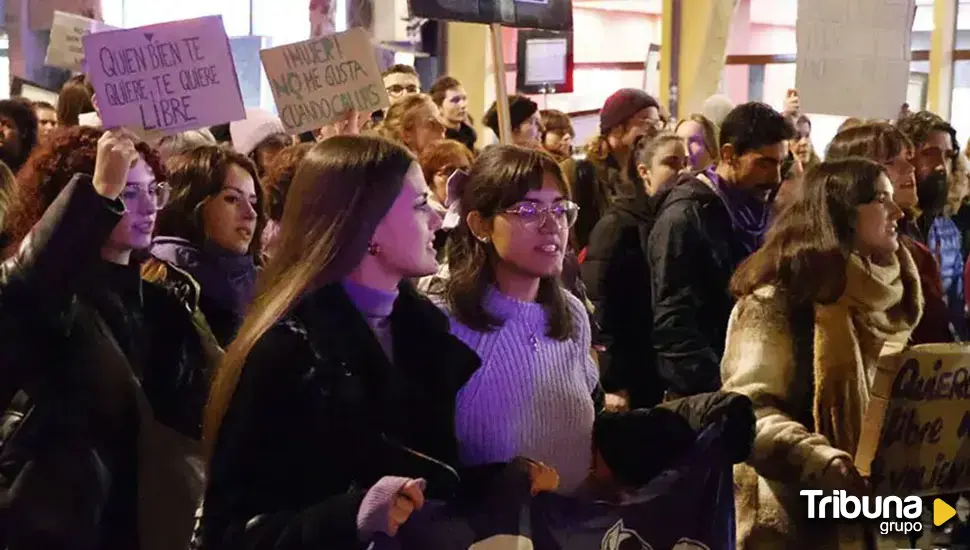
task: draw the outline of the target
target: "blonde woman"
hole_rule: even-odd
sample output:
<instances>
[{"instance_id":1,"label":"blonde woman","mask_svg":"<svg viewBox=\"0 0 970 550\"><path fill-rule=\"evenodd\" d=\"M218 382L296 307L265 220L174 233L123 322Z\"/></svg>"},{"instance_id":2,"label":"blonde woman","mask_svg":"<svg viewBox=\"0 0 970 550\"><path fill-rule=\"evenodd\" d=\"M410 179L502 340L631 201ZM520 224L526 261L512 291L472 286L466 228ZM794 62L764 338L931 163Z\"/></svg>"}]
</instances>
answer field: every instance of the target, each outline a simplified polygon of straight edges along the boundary
<instances>
[{"instance_id":1,"label":"blonde woman","mask_svg":"<svg viewBox=\"0 0 970 550\"><path fill-rule=\"evenodd\" d=\"M445 125L438 108L429 96L425 94L412 94L398 101L389 108L377 131L381 136L404 144L415 156L420 157L429 145L445 139Z\"/></svg>"}]
</instances>

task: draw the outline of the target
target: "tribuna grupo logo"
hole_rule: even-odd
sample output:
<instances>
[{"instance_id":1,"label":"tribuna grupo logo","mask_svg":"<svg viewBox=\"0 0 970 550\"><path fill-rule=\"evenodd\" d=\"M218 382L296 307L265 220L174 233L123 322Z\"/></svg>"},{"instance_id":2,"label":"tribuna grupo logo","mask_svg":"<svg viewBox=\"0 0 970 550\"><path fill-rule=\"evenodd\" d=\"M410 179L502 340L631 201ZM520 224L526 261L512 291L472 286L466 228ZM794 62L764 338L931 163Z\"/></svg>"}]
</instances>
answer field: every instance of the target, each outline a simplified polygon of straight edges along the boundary
<instances>
[{"instance_id":1,"label":"tribuna grupo logo","mask_svg":"<svg viewBox=\"0 0 970 550\"><path fill-rule=\"evenodd\" d=\"M922 531L921 517L923 510L922 498L915 496L911 496L903 498L895 496L852 496L841 490L833 491L827 496L823 490L801 490L800 495L808 498L808 519L855 519L880 520L879 529L881 534L897 533L906 534Z\"/></svg>"}]
</instances>

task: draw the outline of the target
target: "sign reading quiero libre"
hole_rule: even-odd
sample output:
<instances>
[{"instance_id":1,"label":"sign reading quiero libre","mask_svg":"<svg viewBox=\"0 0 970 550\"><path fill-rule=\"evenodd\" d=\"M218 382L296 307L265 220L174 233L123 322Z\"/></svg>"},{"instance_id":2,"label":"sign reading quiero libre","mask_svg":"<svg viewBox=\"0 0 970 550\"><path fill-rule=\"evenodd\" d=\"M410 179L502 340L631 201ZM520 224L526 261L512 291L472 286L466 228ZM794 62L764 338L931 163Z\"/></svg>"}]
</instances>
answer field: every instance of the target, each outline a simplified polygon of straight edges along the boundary
<instances>
[{"instance_id":1,"label":"sign reading quiero libre","mask_svg":"<svg viewBox=\"0 0 970 550\"><path fill-rule=\"evenodd\" d=\"M914 347L900 354L889 356L882 360L872 386L872 400L869 406L856 458L857 465L862 473L869 475L876 495L931 495L958 492L970 489L970 347L956 344L929 344Z\"/></svg>"}]
</instances>

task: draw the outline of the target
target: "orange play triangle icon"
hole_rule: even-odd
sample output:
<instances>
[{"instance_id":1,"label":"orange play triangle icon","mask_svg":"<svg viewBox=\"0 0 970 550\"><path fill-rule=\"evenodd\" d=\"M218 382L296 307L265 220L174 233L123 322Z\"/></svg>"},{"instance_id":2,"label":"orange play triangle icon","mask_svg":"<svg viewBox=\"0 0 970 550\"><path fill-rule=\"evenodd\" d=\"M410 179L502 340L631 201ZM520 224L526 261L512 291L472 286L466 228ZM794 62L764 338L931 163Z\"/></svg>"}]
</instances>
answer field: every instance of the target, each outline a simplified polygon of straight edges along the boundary
<instances>
[{"instance_id":1,"label":"orange play triangle icon","mask_svg":"<svg viewBox=\"0 0 970 550\"><path fill-rule=\"evenodd\" d=\"M942 500L938 498L934 500L933 507L933 517L934 525L938 527L942 525L956 515L955 509Z\"/></svg>"}]
</instances>

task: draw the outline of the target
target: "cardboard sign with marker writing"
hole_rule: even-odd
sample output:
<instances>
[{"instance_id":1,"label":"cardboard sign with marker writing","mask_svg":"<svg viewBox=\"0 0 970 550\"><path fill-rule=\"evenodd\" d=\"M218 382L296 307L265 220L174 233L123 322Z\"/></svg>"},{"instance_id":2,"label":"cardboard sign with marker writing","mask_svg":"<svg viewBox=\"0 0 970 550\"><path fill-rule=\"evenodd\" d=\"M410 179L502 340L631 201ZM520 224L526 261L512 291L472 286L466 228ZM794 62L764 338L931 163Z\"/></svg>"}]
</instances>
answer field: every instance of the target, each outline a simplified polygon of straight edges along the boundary
<instances>
[{"instance_id":1,"label":"cardboard sign with marker writing","mask_svg":"<svg viewBox=\"0 0 970 550\"><path fill-rule=\"evenodd\" d=\"M83 39L88 74L94 87L105 128L128 126L166 135L246 118L245 110L226 33L220 15L130 29L87 34Z\"/></svg>"},{"instance_id":2,"label":"cardboard sign with marker writing","mask_svg":"<svg viewBox=\"0 0 970 550\"><path fill-rule=\"evenodd\" d=\"M114 28L102 22L77 15L58 11L54 15L49 44L45 60L45 65L78 72L82 70L84 55L82 40L85 35L108 30L114 30Z\"/></svg>"},{"instance_id":3,"label":"cardboard sign with marker writing","mask_svg":"<svg viewBox=\"0 0 970 550\"><path fill-rule=\"evenodd\" d=\"M881 495L934 495L970 490L970 346L955 344L929 344L914 347L902 353L888 356L881 361L871 389L871 401L867 411L855 461L860 472L869 476L875 493Z\"/></svg>"},{"instance_id":4,"label":"cardboard sign with marker writing","mask_svg":"<svg viewBox=\"0 0 970 550\"><path fill-rule=\"evenodd\" d=\"M297 133L314 130L342 119L350 109L355 109L361 113L370 113L390 105L368 34L362 29L356 28L345 32L261 51L260 55L282 121L288 132Z\"/></svg>"}]
</instances>

